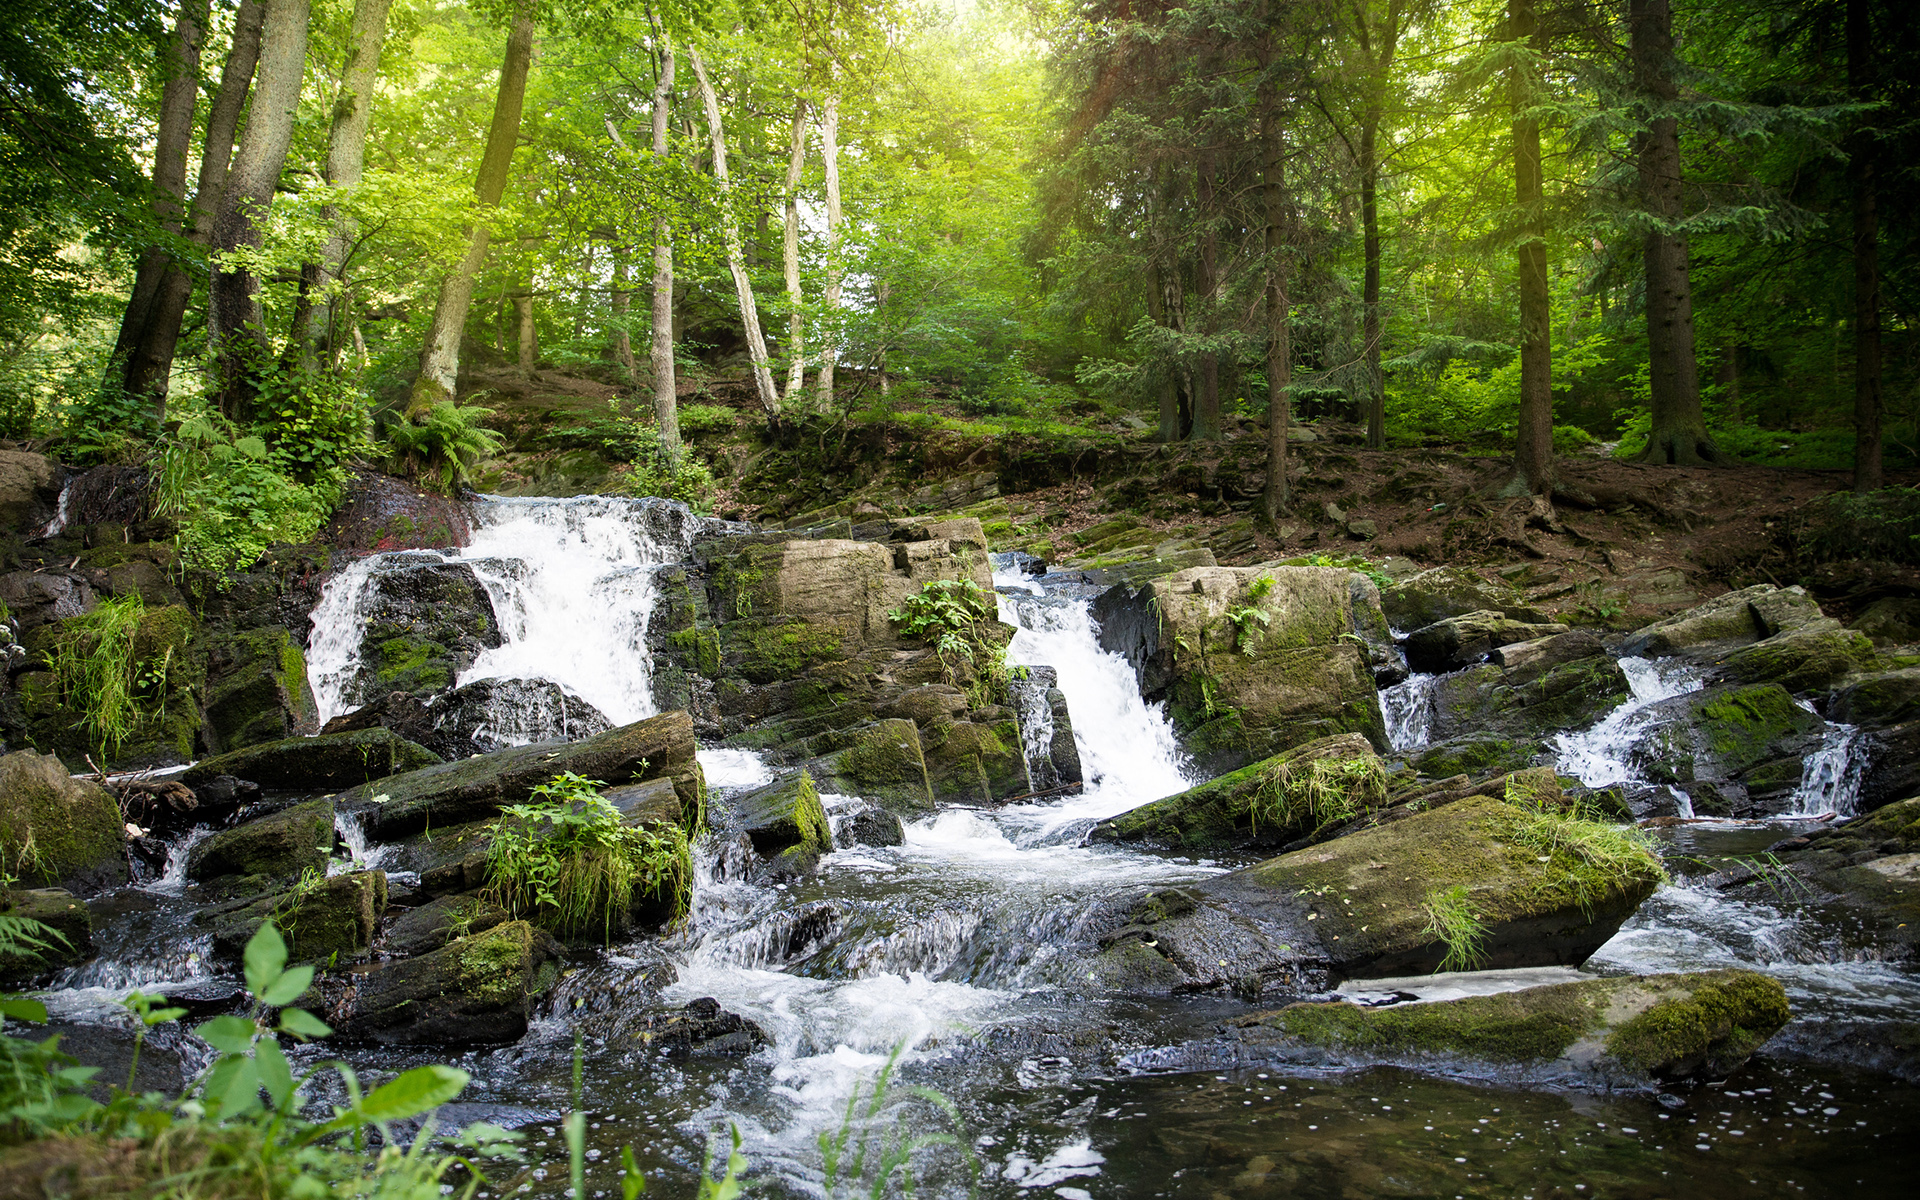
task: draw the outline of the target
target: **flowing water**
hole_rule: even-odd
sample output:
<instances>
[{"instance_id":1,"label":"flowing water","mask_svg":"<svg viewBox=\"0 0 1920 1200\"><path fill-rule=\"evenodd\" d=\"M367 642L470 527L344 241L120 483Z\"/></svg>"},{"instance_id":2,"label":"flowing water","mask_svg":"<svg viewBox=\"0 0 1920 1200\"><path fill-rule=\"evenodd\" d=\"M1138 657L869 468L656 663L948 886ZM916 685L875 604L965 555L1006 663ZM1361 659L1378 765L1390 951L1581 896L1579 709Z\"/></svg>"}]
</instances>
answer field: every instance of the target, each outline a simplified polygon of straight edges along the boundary
<instances>
[{"instance_id":1,"label":"flowing water","mask_svg":"<svg viewBox=\"0 0 1920 1200\"><path fill-rule=\"evenodd\" d=\"M1157 1000L1105 995L1089 983L1081 956L1089 913L1115 890L1203 881L1233 865L1081 843L1090 823L1193 783L1163 712L1143 701L1130 666L1101 648L1084 594L1004 568L996 577L1013 663L1052 668L1068 704L1087 785L1075 796L990 810L952 807L909 823L898 847L841 846L813 880L767 887L749 882L742 848L709 839L698 849L693 919L667 939L629 944L565 976L527 1036L512 1046L466 1052L348 1050L365 1079L425 1061L453 1061L475 1077L453 1120L488 1118L522 1130L534 1168L513 1194L560 1195L568 1175L558 1121L567 1108L575 1037L583 1047L589 1193L619 1196L619 1155L630 1145L654 1195L689 1196L710 1149L736 1130L758 1195L819 1196L829 1192L822 1143L856 1114L878 1139L953 1135L911 1157L923 1194L990 1197L1704 1196L1893 1194L1907 1185L1920 1102L1889 1078L1764 1057L1724 1086L1598 1096L1381 1068L1343 1075L1236 1062L1223 1070L1204 1048L1244 1003L1206 995ZM650 711L642 626L649 566L675 550L614 529L632 522L602 506L497 503L467 552L509 627L509 645L468 673L553 679L623 721ZM1746 965L1782 978L1807 1030L1914 1010L1920 983L1799 904L1731 900L1706 884L1716 864L1763 850L1780 827L1690 826L1669 833L1677 882L1660 890L1585 969L1609 973ZM131 986L199 987L211 973L171 872L165 882L123 892L97 964L63 981L66 1011L98 1010ZM1626 749L1652 702L1700 686L1685 667L1628 660L1632 697L1599 724L1559 740L1560 767L1592 783L1632 781ZM707 997L760 1026L770 1044L745 1056L685 1058L650 1040L648 1016ZM358 564L328 591L323 630L333 705L348 704L355 592L380 565ZM1349 992L1408 987L1431 999L1573 976L1565 972L1484 973L1416 981L1351 981ZM766 783L774 773L758 754L710 747L699 754L711 790L720 795ZM1395 748L1423 742L1431 676L1391 689ZM1809 763L1808 778L1834 808L1853 761L1835 734L1831 769ZM540 582L553 543L592 560L568 565L565 587ZM378 861L355 825L338 831L354 859ZM559 654L561 641L591 636L602 660ZM874 1101L874 1081L894 1055L894 1090ZM822 796L837 824L858 798ZM614 611L591 630L596 603Z\"/></svg>"}]
</instances>

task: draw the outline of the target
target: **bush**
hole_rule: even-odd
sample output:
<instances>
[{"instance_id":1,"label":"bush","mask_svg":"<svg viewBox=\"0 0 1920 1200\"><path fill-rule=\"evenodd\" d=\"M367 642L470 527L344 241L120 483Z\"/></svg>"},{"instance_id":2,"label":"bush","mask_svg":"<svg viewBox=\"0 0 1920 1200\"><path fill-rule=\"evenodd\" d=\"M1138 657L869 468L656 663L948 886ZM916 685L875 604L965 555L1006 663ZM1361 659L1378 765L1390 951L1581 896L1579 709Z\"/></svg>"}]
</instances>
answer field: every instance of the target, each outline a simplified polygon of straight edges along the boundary
<instances>
[{"instance_id":1,"label":"bush","mask_svg":"<svg viewBox=\"0 0 1920 1200\"><path fill-rule=\"evenodd\" d=\"M1839 492L1816 499L1791 518L1788 529L1795 555L1810 562L1869 559L1900 563L1920 562L1920 488L1893 487L1863 494Z\"/></svg>"},{"instance_id":2,"label":"bush","mask_svg":"<svg viewBox=\"0 0 1920 1200\"><path fill-rule=\"evenodd\" d=\"M1005 657L1005 645L988 632L997 624L997 599L970 580L929 580L918 593L909 594L898 609L890 610L888 616L909 635L923 638L934 645L950 683L961 684L963 671L972 677L966 681L969 694L978 704L1005 703L1010 676Z\"/></svg>"},{"instance_id":3,"label":"bush","mask_svg":"<svg viewBox=\"0 0 1920 1200\"><path fill-rule=\"evenodd\" d=\"M732 430L738 425L738 414L734 409L720 405L702 404L685 404L678 407L678 425L683 436L695 436L711 433L724 433Z\"/></svg>"},{"instance_id":4,"label":"bush","mask_svg":"<svg viewBox=\"0 0 1920 1200\"><path fill-rule=\"evenodd\" d=\"M345 471L339 465L323 470L312 483L304 483L276 468L266 440L257 434L239 435L221 417L200 413L183 420L174 434L162 441L155 457L153 507L156 514L178 519L177 543L187 564L225 573L252 564L273 543L310 541L339 502Z\"/></svg>"}]
</instances>

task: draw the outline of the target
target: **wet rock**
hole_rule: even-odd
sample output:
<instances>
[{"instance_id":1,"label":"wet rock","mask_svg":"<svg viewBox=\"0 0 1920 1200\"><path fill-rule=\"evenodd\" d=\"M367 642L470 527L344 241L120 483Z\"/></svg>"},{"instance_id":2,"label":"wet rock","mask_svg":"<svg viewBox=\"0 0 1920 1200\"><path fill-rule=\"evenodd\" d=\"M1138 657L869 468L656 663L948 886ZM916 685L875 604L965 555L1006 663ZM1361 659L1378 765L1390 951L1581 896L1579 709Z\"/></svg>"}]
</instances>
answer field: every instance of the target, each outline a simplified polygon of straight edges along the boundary
<instances>
[{"instance_id":1,"label":"wet rock","mask_svg":"<svg viewBox=\"0 0 1920 1200\"><path fill-rule=\"evenodd\" d=\"M1797 845L1782 843L1769 850L1781 867L1768 866L1722 883L1722 890L1764 901L1776 901L1783 895L1804 901L1824 899L1838 903L1854 919L1843 924L1856 927L1865 940L1857 949L1891 960L1910 960L1920 953L1920 796L1888 804L1857 820L1808 832Z\"/></svg>"},{"instance_id":2,"label":"wet rock","mask_svg":"<svg viewBox=\"0 0 1920 1200\"><path fill-rule=\"evenodd\" d=\"M1009 684L1010 699L1020 714L1020 724L1029 773L1034 789L1044 794L1083 783L1083 773L1066 698L1057 685L1057 671L1050 667L1028 667Z\"/></svg>"},{"instance_id":3,"label":"wet rock","mask_svg":"<svg viewBox=\"0 0 1920 1200\"><path fill-rule=\"evenodd\" d=\"M92 954L92 917L86 905L70 892L63 889L29 889L0 890L0 915L37 921L53 931L52 935L39 937L46 945L9 951L0 950L0 987L19 987L61 968L85 961Z\"/></svg>"},{"instance_id":4,"label":"wet rock","mask_svg":"<svg viewBox=\"0 0 1920 1200\"><path fill-rule=\"evenodd\" d=\"M1205 849L1276 847L1356 818L1386 801L1385 772L1377 754L1363 735L1351 732L1310 742L1182 793L1151 802L1096 826L1090 836L1097 841L1143 842L1170 848Z\"/></svg>"},{"instance_id":5,"label":"wet rock","mask_svg":"<svg viewBox=\"0 0 1920 1200\"><path fill-rule=\"evenodd\" d=\"M1856 803L1858 811L1869 812L1906 797L1920 794L1920 719L1865 733L1865 764Z\"/></svg>"},{"instance_id":6,"label":"wet rock","mask_svg":"<svg viewBox=\"0 0 1920 1200\"><path fill-rule=\"evenodd\" d=\"M1848 627L1867 636L1878 647L1912 645L1920 642L1920 597L1891 597L1876 601L1861 611Z\"/></svg>"},{"instance_id":7,"label":"wet rock","mask_svg":"<svg viewBox=\"0 0 1920 1200\"><path fill-rule=\"evenodd\" d=\"M846 747L806 764L820 792L863 796L899 814L921 814L935 808L919 731L912 721L897 718L875 722L845 735Z\"/></svg>"},{"instance_id":8,"label":"wet rock","mask_svg":"<svg viewBox=\"0 0 1920 1200\"><path fill-rule=\"evenodd\" d=\"M59 758L26 750L0 756L0 862L8 873L31 885L57 885L84 896L128 881L124 821L115 800L98 784L73 778Z\"/></svg>"},{"instance_id":9,"label":"wet rock","mask_svg":"<svg viewBox=\"0 0 1920 1200\"><path fill-rule=\"evenodd\" d=\"M1920 719L1920 666L1876 673L1851 679L1833 692L1824 709L1828 718L1836 722L1870 728L1880 728Z\"/></svg>"},{"instance_id":10,"label":"wet rock","mask_svg":"<svg viewBox=\"0 0 1920 1200\"><path fill-rule=\"evenodd\" d=\"M414 957L437 950L455 939L485 932L510 920L510 914L497 905L471 894L457 894L437 898L403 913L395 919L381 936L380 947L389 954L402 957Z\"/></svg>"},{"instance_id":11,"label":"wet rock","mask_svg":"<svg viewBox=\"0 0 1920 1200\"><path fill-rule=\"evenodd\" d=\"M220 752L310 734L317 729L317 712L309 686L303 649L284 627L274 626L209 636L205 741Z\"/></svg>"},{"instance_id":12,"label":"wet rock","mask_svg":"<svg viewBox=\"0 0 1920 1200\"><path fill-rule=\"evenodd\" d=\"M1488 733L1537 742L1561 731L1584 728L1598 721L1627 698L1631 692L1621 668L1591 633L1576 631L1495 650L1495 661L1437 679L1433 688L1430 740L1439 742L1473 733Z\"/></svg>"},{"instance_id":13,"label":"wet rock","mask_svg":"<svg viewBox=\"0 0 1920 1200\"><path fill-rule=\"evenodd\" d=\"M1723 595L1629 634L1623 645L1623 653L1654 658L1686 652L1698 657L1711 657L1824 619L1816 602L1799 586L1783 589L1765 585L1758 585Z\"/></svg>"},{"instance_id":14,"label":"wet rock","mask_svg":"<svg viewBox=\"0 0 1920 1200\"><path fill-rule=\"evenodd\" d=\"M387 905L387 881L383 871L372 870L327 877L312 885L261 899L223 904L196 914L195 923L211 927L214 954L231 965L240 964L245 946L262 924L270 920L286 940L291 962L328 964L347 961L367 953Z\"/></svg>"},{"instance_id":15,"label":"wet rock","mask_svg":"<svg viewBox=\"0 0 1920 1200\"><path fill-rule=\"evenodd\" d=\"M1404 647L1410 667L1415 671L1439 673L1455 670L1477 663L1497 648L1516 643L1535 643L1569 632L1569 627L1559 624L1533 624L1516 621L1492 610L1483 610L1444 619L1416 630L1407 636Z\"/></svg>"},{"instance_id":16,"label":"wet rock","mask_svg":"<svg viewBox=\"0 0 1920 1200\"><path fill-rule=\"evenodd\" d=\"M472 682L433 700L429 707L432 729L421 744L450 760L536 742L580 741L612 729L612 722L598 709L557 684L546 680L485 679Z\"/></svg>"},{"instance_id":17,"label":"wet rock","mask_svg":"<svg viewBox=\"0 0 1920 1200\"><path fill-rule=\"evenodd\" d=\"M379 727L390 730L402 738L420 745L427 745L435 735L433 715L426 702L412 693L403 691L390 691L349 712L333 717L318 732L323 735L345 733Z\"/></svg>"},{"instance_id":18,"label":"wet rock","mask_svg":"<svg viewBox=\"0 0 1920 1200\"><path fill-rule=\"evenodd\" d=\"M637 825L681 825L690 823L672 779L665 776L603 790L602 796L621 813L626 823Z\"/></svg>"},{"instance_id":19,"label":"wet rock","mask_svg":"<svg viewBox=\"0 0 1920 1200\"><path fill-rule=\"evenodd\" d=\"M1030 777L1019 726L1009 715L1008 719L990 724L962 721L937 723L922 729L920 735L929 786L936 804L988 805L1031 793L1037 789Z\"/></svg>"},{"instance_id":20,"label":"wet rock","mask_svg":"<svg viewBox=\"0 0 1920 1200\"><path fill-rule=\"evenodd\" d=\"M748 1053L771 1042L764 1031L752 1021L723 1009L717 1000L708 997L695 1000L676 1011L649 1014L628 1028L631 1037L642 1045L668 1055L696 1055L700 1056Z\"/></svg>"},{"instance_id":21,"label":"wet rock","mask_svg":"<svg viewBox=\"0 0 1920 1200\"><path fill-rule=\"evenodd\" d=\"M289 739L234 751L199 762L181 776L189 784L223 775L237 776L271 788L345 788L439 763L440 755L405 740L383 727Z\"/></svg>"},{"instance_id":22,"label":"wet rock","mask_svg":"<svg viewBox=\"0 0 1920 1200\"><path fill-rule=\"evenodd\" d=\"M1460 775L1481 776L1491 772L1509 772L1525 768L1546 751L1546 742L1506 737L1492 733L1468 733L1428 745L1409 756L1407 763L1424 776L1438 780Z\"/></svg>"},{"instance_id":23,"label":"wet rock","mask_svg":"<svg viewBox=\"0 0 1920 1200\"><path fill-rule=\"evenodd\" d=\"M457 499L436 495L388 475L366 469L356 469L340 502L318 540L345 550L386 551L403 549L466 546L471 539L472 525L469 507Z\"/></svg>"},{"instance_id":24,"label":"wet rock","mask_svg":"<svg viewBox=\"0 0 1920 1200\"><path fill-rule=\"evenodd\" d=\"M24 451L0 450L0 529L29 537L38 536L53 517L57 508L62 479L60 468L46 456Z\"/></svg>"},{"instance_id":25,"label":"wet rock","mask_svg":"<svg viewBox=\"0 0 1920 1200\"><path fill-rule=\"evenodd\" d=\"M1796 693L1831 687L1853 673L1873 668L1877 661L1871 642L1863 634L1842 628L1831 619L1819 618L1733 652L1722 661L1731 677L1750 683L1776 683Z\"/></svg>"},{"instance_id":26,"label":"wet rock","mask_svg":"<svg viewBox=\"0 0 1920 1200\"><path fill-rule=\"evenodd\" d=\"M1494 967L1578 965L1604 943L1665 876L1658 860L1626 831L1590 823L1567 823L1542 796L1539 808L1474 795L1181 889L1175 905L1164 892L1116 905L1105 914L1095 972L1122 989L1151 991L1227 989L1252 997L1269 990L1313 991L1344 977L1431 972L1453 955ZM1479 931L1450 945L1439 913L1450 914L1455 928Z\"/></svg>"},{"instance_id":27,"label":"wet rock","mask_svg":"<svg viewBox=\"0 0 1920 1200\"><path fill-rule=\"evenodd\" d=\"M535 788L568 771L613 786L665 776L672 779L686 811L698 811L701 787L691 720L686 712L672 712L624 726L576 743L540 743L427 767L355 787L336 798L341 808L359 814L370 837L385 842L494 815L504 805L524 802Z\"/></svg>"},{"instance_id":28,"label":"wet rock","mask_svg":"<svg viewBox=\"0 0 1920 1200\"><path fill-rule=\"evenodd\" d=\"M561 949L551 936L525 921L512 921L454 941L423 956L387 963L355 979L346 1021L334 1023L339 1036L389 1045L434 1044L450 1045L493 1044L513 1041L524 1035L534 1006L557 979Z\"/></svg>"},{"instance_id":29,"label":"wet rock","mask_svg":"<svg viewBox=\"0 0 1920 1200\"><path fill-rule=\"evenodd\" d=\"M835 845L842 848L854 845L881 847L900 845L904 840L904 827L899 817L881 806L861 803L842 819L836 818Z\"/></svg>"},{"instance_id":30,"label":"wet rock","mask_svg":"<svg viewBox=\"0 0 1920 1200\"><path fill-rule=\"evenodd\" d=\"M1526 603L1523 594L1510 586L1492 583L1464 567L1440 566L1395 581L1380 593L1380 608L1395 629L1412 630L1477 611L1495 611L1512 620L1530 623L1545 623L1549 618Z\"/></svg>"},{"instance_id":31,"label":"wet rock","mask_svg":"<svg viewBox=\"0 0 1920 1200\"><path fill-rule=\"evenodd\" d=\"M366 623L359 647L360 669L345 691L349 698L379 695L395 689L428 696L451 689L459 676L484 651L501 645L499 628L489 595L468 564L443 562L438 555L424 552L393 556L370 576L365 607Z\"/></svg>"},{"instance_id":32,"label":"wet rock","mask_svg":"<svg viewBox=\"0 0 1920 1200\"><path fill-rule=\"evenodd\" d=\"M825 813L811 775L804 769L794 775L732 798L727 802L731 817L729 824L747 833L756 851L769 858L794 847L807 847L818 853L831 848L832 839Z\"/></svg>"},{"instance_id":33,"label":"wet rock","mask_svg":"<svg viewBox=\"0 0 1920 1200\"><path fill-rule=\"evenodd\" d=\"M875 715L882 718L901 718L912 720L917 726L926 727L963 720L971 704L964 692L950 684L930 684L908 689L876 706L874 710Z\"/></svg>"},{"instance_id":34,"label":"wet rock","mask_svg":"<svg viewBox=\"0 0 1920 1200\"><path fill-rule=\"evenodd\" d=\"M188 858L187 877L197 880L210 880L225 876L277 879L298 876L307 870L324 871L334 838L332 806L323 799L292 806L221 832L194 846Z\"/></svg>"},{"instance_id":35,"label":"wet rock","mask_svg":"<svg viewBox=\"0 0 1920 1200\"><path fill-rule=\"evenodd\" d=\"M1751 970L1720 971L1591 979L1451 1000L1370 1008L1348 1002L1306 1003L1235 1019L1228 1026L1228 1038L1254 1055L1269 1054L1283 1060L1357 1065L1384 1062L1439 1067L1463 1060L1515 1068L1531 1079L1577 1078L1618 1087L1652 1079L1723 1078L1743 1065L1791 1016L1782 984Z\"/></svg>"},{"instance_id":36,"label":"wet rock","mask_svg":"<svg viewBox=\"0 0 1920 1200\"><path fill-rule=\"evenodd\" d=\"M1747 686L1725 685L1662 701L1646 709L1642 731L1628 751L1628 760L1643 781L1677 787L1691 796L1696 814L1742 817L1788 811L1793 793L1802 779L1804 759L1819 747L1826 722L1799 705L1778 683Z\"/></svg>"}]
</instances>

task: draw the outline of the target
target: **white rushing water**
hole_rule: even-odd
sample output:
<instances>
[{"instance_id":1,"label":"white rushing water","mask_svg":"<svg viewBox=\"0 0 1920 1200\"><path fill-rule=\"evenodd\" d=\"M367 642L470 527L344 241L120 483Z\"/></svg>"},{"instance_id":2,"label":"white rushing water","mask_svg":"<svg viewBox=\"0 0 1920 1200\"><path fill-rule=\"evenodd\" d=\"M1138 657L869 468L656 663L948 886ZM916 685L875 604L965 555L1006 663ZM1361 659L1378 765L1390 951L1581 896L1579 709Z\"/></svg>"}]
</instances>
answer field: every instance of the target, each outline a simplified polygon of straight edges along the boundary
<instances>
[{"instance_id":1,"label":"white rushing water","mask_svg":"<svg viewBox=\"0 0 1920 1200\"><path fill-rule=\"evenodd\" d=\"M1793 795L1793 807L1787 815L1807 817L1829 815L1850 817L1856 814L1858 795L1868 763L1868 744L1858 727L1837 723L1828 725L1820 748L1804 760L1802 778Z\"/></svg>"},{"instance_id":2,"label":"white rushing water","mask_svg":"<svg viewBox=\"0 0 1920 1200\"><path fill-rule=\"evenodd\" d=\"M1557 752L1556 770L1592 787L1603 787L1634 781L1635 774L1626 754L1652 718L1645 710L1660 701L1697 691L1704 685L1700 669L1675 660L1650 660L1629 656L1618 660L1630 687L1630 697L1588 730L1558 734L1553 741Z\"/></svg>"},{"instance_id":3,"label":"white rushing water","mask_svg":"<svg viewBox=\"0 0 1920 1200\"><path fill-rule=\"evenodd\" d=\"M484 651L456 682L456 686L483 679L548 680L596 708L617 726L654 715L651 654L644 636L657 599L653 575L659 566L685 558L691 521L660 519L664 501L601 496L565 498L483 498L474 504L475 532L470 545L454 552L410 551L374 555L349 565L330 580L313 613L314 632L309 646L309 669L321 724L367 701L359 646L381 572L411 564L443 562L467 565L487 592L499 624L502 646ZM509 744L539 739L550 731L521 714L492 723L495 737Z\"/></svg>"},{"instance_id":4,"label":"white rushing water","mask_svg":"<svg viewBox=\"0 0 1920 1200\"><path fill-rule=\"evenodd\" d=\"M1380 700L1390 745L1395 751L1408 751L1424 746L1428 741L1433 718L1433 692L1436 684L1444 676L1414 672L1401 682L1380 691Z\"/></svg>"}]
</instances>

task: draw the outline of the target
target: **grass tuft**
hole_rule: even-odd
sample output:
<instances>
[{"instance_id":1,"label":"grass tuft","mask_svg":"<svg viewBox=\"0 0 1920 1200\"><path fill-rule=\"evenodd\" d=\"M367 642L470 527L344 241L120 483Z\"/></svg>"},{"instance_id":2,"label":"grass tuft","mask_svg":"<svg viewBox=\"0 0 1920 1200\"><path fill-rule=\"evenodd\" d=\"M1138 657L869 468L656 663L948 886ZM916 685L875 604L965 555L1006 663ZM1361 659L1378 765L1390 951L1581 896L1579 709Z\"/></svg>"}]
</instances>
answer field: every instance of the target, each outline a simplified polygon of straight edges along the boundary
<instances>
[{"instance_id":1,"label":"grass tuft","mask_svg":"<svg viewBox=\"0 0 1920 1200\"><path fill-rule=\"evenodd\" d=\"M1429 893L1424 906L1428 916L1426 931L1440 938L1449 950L1436 969L1436 973L1478 970L1487 961L1484 949L1487 928L1471 908L1466 885L1456 885L1450 889Z\"/></svg>"}]
</instances>

